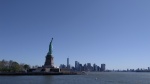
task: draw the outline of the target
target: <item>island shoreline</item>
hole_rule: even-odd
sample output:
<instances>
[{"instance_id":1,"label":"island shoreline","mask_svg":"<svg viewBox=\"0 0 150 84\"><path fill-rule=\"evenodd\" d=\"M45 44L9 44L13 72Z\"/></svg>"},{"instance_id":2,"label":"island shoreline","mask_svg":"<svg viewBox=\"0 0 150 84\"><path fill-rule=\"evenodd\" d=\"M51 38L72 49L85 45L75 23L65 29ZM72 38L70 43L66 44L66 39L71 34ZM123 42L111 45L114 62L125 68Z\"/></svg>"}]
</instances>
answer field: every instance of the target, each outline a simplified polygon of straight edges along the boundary
<instances>
[{"instance_id":1,"label":"island shoreline","mask_svg":"<svg viewBox=\"0 0 150 84\"><path fill-rule=\"evenodd\" d=\"M10 73L0 73L0 76L25 76L23 75L27 76L30 75L28 76L33 75L33 76L36 75L81 75L81 73L73 72L67 72L69 73L63 72L30 72L24 73L26 72L21 73L17 72L16 73L12 72L14 73L8 72Z\"/></svg>"}]
</instances>

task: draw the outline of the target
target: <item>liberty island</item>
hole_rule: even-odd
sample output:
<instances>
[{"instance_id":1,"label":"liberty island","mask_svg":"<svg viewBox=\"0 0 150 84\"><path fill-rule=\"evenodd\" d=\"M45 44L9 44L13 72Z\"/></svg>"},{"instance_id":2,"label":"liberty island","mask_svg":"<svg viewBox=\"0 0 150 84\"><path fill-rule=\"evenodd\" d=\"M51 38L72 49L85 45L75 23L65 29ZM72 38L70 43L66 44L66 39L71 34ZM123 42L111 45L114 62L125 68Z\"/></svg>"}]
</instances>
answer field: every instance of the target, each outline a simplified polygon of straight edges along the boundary
<instances>
[{"instance_id":1,"label":"liberty island","mask_svg":"<svg viewBox=\"0 0 150 84\"><path fill-rule=\"evenodd\" d=\"M60 72L60 69L55 67L54 66L54 58L52 54L52 44L53 38L52 38L49 45L49 50L46 56L45 62L43 66L41 67L39 67L36 69L31 70L30 72L48 72L46 73L53 72Z\"/></svg>"},{"instance_id":2,"label":"liberty island","mask_svg":"<svg viewBox=\"0 0 150 84\"><path fill-rule=\"evenodd\" d=\"M0 75L75 75L79 74L79 73L68 70L70 69L65 70L67 69L62 69L55 67L54 66L54 58L52 52L53 51L52 46L53 38L52 38L49 45L49 50L46 56L45 62L43 66L42 67L32 68L27 70L29 71L25 72L0 72Z\"/></svg>"}]
</instances>

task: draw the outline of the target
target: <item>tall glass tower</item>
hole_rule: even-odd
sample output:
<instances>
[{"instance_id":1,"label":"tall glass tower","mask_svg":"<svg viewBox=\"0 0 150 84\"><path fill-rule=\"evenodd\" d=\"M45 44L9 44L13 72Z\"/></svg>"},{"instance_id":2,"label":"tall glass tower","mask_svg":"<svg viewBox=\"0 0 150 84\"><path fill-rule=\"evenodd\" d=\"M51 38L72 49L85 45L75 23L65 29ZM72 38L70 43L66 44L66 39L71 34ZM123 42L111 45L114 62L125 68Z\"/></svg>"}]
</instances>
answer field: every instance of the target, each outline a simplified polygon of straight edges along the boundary
<instances>
[{"instance_id":1,"label":"tall glass tower","mask_svg":"<svg viewBox=\"0 0 150 84\"><path fill-rule=\"evenodd\" d=\"M69 66L69 58L67 58L67 69Z\"/></svg>"}]
</instances>

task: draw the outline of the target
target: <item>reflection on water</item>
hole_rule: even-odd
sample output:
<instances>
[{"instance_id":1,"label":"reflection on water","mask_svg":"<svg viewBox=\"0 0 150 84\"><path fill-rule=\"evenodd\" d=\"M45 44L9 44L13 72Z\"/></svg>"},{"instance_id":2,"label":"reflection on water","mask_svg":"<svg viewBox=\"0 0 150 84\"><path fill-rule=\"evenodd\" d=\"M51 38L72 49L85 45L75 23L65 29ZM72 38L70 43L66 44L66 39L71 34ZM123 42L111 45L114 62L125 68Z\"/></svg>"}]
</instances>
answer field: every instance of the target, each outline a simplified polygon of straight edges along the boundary
<instances>
[{"instance_id":1,"label":"reflection on water","mask_svg":"<svg viewBox=\"0 0 150 84\"><path fill-rule=\"evenodd\" d=\"M0 84L85 84L83 83L88 84L150 84L150 73L143 73L127 72L91 72L87 73L87 75L61 75L45 76L0 76Z\"/></svg>"}]
</instances>

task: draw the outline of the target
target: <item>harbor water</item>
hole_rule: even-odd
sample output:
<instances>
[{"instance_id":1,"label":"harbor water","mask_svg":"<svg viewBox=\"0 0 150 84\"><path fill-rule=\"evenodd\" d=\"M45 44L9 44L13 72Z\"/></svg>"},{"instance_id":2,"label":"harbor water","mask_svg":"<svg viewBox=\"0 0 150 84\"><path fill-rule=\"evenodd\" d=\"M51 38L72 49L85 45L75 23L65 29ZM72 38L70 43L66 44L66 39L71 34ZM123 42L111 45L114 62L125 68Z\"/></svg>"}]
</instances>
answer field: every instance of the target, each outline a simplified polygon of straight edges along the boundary
<instances>
[{"instance_id":1,"label":"harbor water","mask_svg":"<svg viewBox=\"0 0 150 84\"><path fill-rule=\"evenodd\" d=\"M43 76L45 75L41 76L0 76L0 84L150 84L150 73L146 72L89 72L85 75L49 75Z\"/></svg>"}]
</instances>

